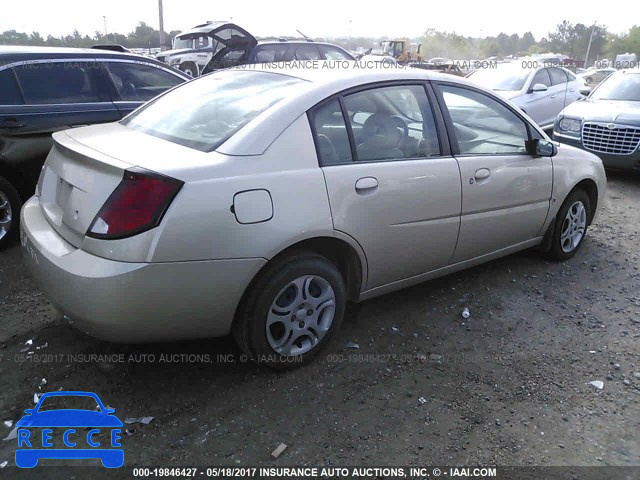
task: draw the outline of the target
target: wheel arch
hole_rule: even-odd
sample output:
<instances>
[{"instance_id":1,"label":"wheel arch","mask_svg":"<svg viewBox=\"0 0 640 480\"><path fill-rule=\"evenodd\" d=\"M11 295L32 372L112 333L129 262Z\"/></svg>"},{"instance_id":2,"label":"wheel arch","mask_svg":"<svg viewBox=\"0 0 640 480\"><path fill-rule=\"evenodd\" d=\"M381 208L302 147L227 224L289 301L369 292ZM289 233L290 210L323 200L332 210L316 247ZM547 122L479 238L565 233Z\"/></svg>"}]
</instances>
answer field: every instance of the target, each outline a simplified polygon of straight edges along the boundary
<instances>
[{"instance_id":1,"label":"wheel arch","mask_svg":"<svg viewBox=\"0 0 640 480\"><path fill-rule=\"evenodd\" d=\"M339 232L334 232L338 236L316 236L296 241L285 247L265 263L255 274L244 290L236 307L232 324L237 324L239 315L242 310L247 298L257 282L268 270L274 264L303 252L311 252L322 256L334 263L344 278L347 289L347 300L357 302L364 287L367 276L366 258L360 246L351 237L340 235ZM235 330L232 325L231 331Z\"/></svg>"},{"instance_id":2,"label":"wheel arch","mask_svg":"<svg viewBox=\"0 0 640 480\"><path fill-rule=\"evenodd\" d=\"M598 205L598 188L596 183L593 179L589 178L585 178L579 182L571 189L567 195L567 197L572 193L577 190L583 190L587 195L589 199L590 207L590 213L588 221L588 225L590 225L595 215Z\"/></svg>"},{"instance_id":3,"label":"wheel arch","mask_svg":"<svg viewBox=\"0 0 640 480\"><path fill-rule=\"evenodd\" d=\"M19 194L23 202L27 200L33 193L35 185L30 185L24 173L7 162L5 158L0 155L0 176L7 180L16 190Z\"/></svg>"}]
</instances>

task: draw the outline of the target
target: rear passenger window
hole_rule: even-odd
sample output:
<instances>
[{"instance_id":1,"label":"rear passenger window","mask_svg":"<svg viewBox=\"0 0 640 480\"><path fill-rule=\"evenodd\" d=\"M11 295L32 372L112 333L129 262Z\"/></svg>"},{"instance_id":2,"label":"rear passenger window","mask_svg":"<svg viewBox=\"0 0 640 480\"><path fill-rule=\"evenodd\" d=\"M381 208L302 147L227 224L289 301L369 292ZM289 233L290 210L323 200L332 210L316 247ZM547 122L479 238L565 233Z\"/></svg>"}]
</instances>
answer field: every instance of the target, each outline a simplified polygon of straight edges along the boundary
<instances>
[{"instance_id":1,"label":"rear passenger window","mask_svg":"<svg viewBox=\"0 0 640 480\"><path fill-rule=\"evenodd\" d=\"M159 68L148 65L135 63L115 62L109 62L108 68L121 99L125 101L147 101L153 98L167 90L185 81L170 73Z\"/></svg>"},{"instance_id":2,"label":"rear passenger window","mask_svg":"<svg viewBox=\"0 0 640 480\"><path fill-rule=\"evenodd\" d=\"M378 88L356 93L345 97L345 103L354 137L358 161L370 161L427 157L440 155L440 150L435 123L424 88L420 85L409 85Z\"/></svg>"},{"instance_id":3,"label":"rear passenger window","mask_svg":"<svg viewBox=\"0 0 640 480\"><path fill-rule=\"evenodd\" d=\"M339 102L337 98L315 109L310 115L315 137L314 138L321 166L335 165L352 162L352 157L350 144L346 126Z\"/></svg>"},{"instance_id":4,"label":"rear passenger window","mask_svg":"<svg viewBox=\"0 0 640 480\"><path fill-rule=\"evenodd\" d=\"M99 94L94 77L96 65L85 62L45 62L39 63L22 65L14 68L24 94L26 104L60 104L85 103L105 101Z\"/></svg>"},{"instance_id":5,"label":"rear passenger window","mask_svg":"<svg viewBox=\"0 0 640 480\"><path fill-rule=\"evenodd\" d=\"M260 63L264 63L275 62L283 61L288 45L284 44L280 45L263 45L256 48L254 55L253 61Z\"/></svg>"},{"instance_id":6,"label":"rear passenger window","mask_svg":"<svg viewBox=\"0 0 640 480\"><path fill-rule=\"evenodd\" d=\"M304 44L296 47L293 60L320 60L321 58L319 51L315 45L310 45Z\"/></svg>"},{"instance_id":7,"label":"rear passenger window","mask_svg":"<svg viewBox=\"0 0 640 480\"><path fill-rule=\"evenodd\" d=\"M7 69L0 71L0 105L18 105L23 103L21 94L13 73L12 69Z\"/></svg>"}]
</instances>

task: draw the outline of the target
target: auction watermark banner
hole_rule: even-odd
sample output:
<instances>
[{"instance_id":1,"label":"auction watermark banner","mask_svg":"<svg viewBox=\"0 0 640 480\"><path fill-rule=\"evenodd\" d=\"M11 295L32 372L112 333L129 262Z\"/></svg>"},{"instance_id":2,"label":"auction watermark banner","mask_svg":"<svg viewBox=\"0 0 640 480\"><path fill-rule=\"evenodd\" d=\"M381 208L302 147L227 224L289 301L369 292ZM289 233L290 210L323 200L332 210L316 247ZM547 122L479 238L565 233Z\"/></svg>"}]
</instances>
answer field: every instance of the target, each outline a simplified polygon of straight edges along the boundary
<instances>
[{"instance_id":1,"label":"auction watermark banner","mask_svg":"<svg viewBox=\"0 0 640 480\"><path fill-rule=\"evenodd\" d=\"M457 478L512 480L636 480L640 478L640 466L622 467L616 466L574 467L507 467L485 466L293 466L257 466L253 467L201 466L170 467L166 466L148 466L124 467L112 470L84 466L64 467L42 465L38 471L37 479L65 479L70 478L98 480L105 479L129 479L152 478L181 479L213 478L224 479L252 479L259 480L280 479L303 480L328 479L353 480L357 479L388 480L459 479ZM4 471L9 478L18 480L32 478L26 470L8 466Z\"/></svg>"}]
</instances>

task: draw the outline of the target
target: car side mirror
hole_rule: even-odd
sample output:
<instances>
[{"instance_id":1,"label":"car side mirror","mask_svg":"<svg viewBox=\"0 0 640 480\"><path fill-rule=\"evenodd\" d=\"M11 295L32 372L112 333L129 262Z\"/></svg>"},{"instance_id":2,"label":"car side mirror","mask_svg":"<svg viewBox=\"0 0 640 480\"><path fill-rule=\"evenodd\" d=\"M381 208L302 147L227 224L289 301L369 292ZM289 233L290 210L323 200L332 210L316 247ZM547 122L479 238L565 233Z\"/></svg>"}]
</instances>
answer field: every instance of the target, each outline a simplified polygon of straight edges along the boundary
<instances>
[{"instance_id":1,"label":"car side mirror","mask_svg":"<svg viewBox=\"0 0 640 480\"><path fill-rule=\"evenodd\" d=\"M530 92L543 92L548 90L546 89L548 89L546 85L539 83L537 83L530 88Z\"/></svg>"},{"instance_id":2,"label":"car side mirror","mask_svg":"<svg viewBox=\"0 0 640 480\"><path fill-rule=\"evenodd\" d=\"M33 414L35 411L35 409L26 409L23 411L27 414Z\"/></svg>"},{"instance_id":3,"label":"car side mirror","mask_svg":"<svg viewBox=\"0 0 640 480\"><path fill-rule=\"evenodd\" d=\"M580 93L586 97L587 96L589 96L592 90L590 87L586 87L586 86L580 89Z\"/></svg>"},{"instance_id":4,"label":"car side mirror","mask_svg":"<svg viewBox=\"0 0 640 480\"><path fill-rule=\"evenodd\" d=\"M104 413L108 415L114 413L115 411L115 409L111 408L105 408L101 411Z\"/></svg>"},{"instance_id":5,"label":"car side mirror","mask_svg":"<svg viewBox=\"0 0 640 480\"><path fill-rule=\"evenodd\" d=\"M542 157L554 157L558 152L556 145L552 142L548 140L544 139L535 139L531 140L525 141L525 146L527 153L533 156Z\"/></svg>"}]
</instances>

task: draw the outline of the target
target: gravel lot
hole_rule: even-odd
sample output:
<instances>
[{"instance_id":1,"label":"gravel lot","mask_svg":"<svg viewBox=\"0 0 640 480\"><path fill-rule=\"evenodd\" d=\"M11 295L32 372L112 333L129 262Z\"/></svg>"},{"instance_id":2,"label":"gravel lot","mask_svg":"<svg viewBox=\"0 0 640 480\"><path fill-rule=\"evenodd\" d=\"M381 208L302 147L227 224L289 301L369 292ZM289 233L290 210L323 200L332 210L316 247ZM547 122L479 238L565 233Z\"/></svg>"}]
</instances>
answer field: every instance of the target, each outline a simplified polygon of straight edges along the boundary
<instances>
[{"instance_id":1,"label":"gravel lot","mask_svg":"<svg viewBox=\"0 0 640 480\"><path fill-rule=\"evenodd\" d=\"M231 339L139 346L114 345L91 339L66 325L24 270L18 246L0 254L0 420L17 420L33 403L33 393L62 389L92 391L116 410L118 418L154 416L149 425L128 425L131 435L123 435L126 465L436 465L640 465L640 177L610 173L607 203L578 255L565 264L547 262L532 250L364 303L350 313L332 345L309 367L277 374L242 360ZM13 465L14 442L0 442L0 460ZM289 446L276 461L269 455L282 441ZM104 361L89 355L120 355L123 361ZM464 307L470 308L471 318L465 322L460 314ZM589 384L597 379L605 383L602 391ZM33 339L32 349L22 352L28 339ZM0 423L2 438L11 430ZM348 342L356 342L360 349L347 349Z\"/></svg>"}]
</instances>

